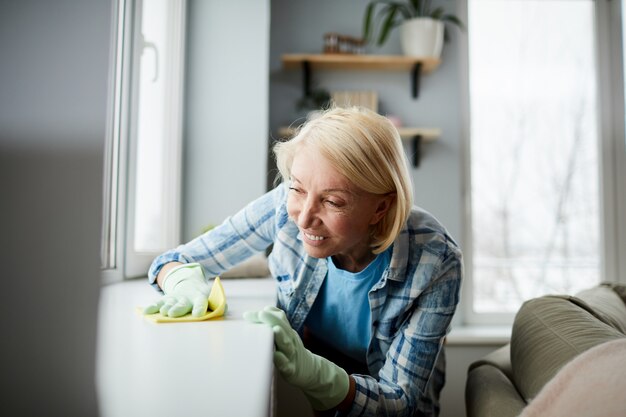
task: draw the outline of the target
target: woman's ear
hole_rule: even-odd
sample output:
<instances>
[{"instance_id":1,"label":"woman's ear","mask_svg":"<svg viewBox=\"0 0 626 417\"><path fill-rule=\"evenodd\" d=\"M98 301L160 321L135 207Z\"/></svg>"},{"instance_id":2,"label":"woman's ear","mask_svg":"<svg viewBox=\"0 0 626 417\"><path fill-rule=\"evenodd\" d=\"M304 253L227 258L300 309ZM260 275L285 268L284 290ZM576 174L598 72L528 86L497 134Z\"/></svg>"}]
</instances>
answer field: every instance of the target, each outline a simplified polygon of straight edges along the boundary
<instances>
[{"instance_id":1,"label":"woman's ear","mask_svg":"<svg viewBox=\"0 0 626 417\"><path fill-rule=\"evenodd\" d=\"M380 200L379 200L375 211L370 224L373 225L377 224L387 213L391 207L396 198L396 193L390 193L380 196Z\"/></svg>"}]
</instances>

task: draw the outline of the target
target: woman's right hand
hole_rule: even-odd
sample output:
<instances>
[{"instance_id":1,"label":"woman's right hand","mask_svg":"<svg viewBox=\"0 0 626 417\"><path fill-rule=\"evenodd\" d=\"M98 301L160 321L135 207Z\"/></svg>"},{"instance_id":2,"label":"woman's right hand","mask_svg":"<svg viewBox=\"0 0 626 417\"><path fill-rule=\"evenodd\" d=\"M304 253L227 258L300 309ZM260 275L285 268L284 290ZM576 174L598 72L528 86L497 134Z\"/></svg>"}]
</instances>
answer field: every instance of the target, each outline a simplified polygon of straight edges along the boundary
<instances>
[{"instance_id":1,"label":"woman's right hand","mask_svg":"<svg viewBox=\"0 0 626 417\"><path fill-rule=\"evenodd\" d=\"M163 279L159 283L165 294L162 298L158 300L144 309L144 314L153 314L159 311L163 316L174 317L179 317L191 312L193 317L199 317L203 315L207 312L210 288L205 279L201 265L197 263L192 263L188 264L181 264L170 267L161 273L165 274ZM169 263L164 269L170 265Z\"/></svg>"}]
</instances>

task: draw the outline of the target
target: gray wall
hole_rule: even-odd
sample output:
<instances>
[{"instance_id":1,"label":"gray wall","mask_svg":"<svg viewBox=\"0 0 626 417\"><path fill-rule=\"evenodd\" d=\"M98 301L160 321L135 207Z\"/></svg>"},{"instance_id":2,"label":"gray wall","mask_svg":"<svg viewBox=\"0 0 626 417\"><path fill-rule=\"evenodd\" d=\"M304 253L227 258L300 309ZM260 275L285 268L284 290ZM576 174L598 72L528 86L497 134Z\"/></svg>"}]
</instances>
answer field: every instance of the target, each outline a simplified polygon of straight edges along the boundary
<instances>
[{"instance_id":1,"label":"gray wall","mask_svg":"<svg viewBox=\"0 0 626 417\"><path fill-rule=\"evenodd\" d=\"M270 9L269 0L189 0L188 7L187 57L184 139L185 143L184 160L183 240L187 241L199 234L205 225L219 223L265 191L266 150L269 133L268 122L268 64Z\"/></svg>"},{"instance_id":2,"label":"gray wall","mask_svg":"<svg viewBox=\"0 0 626 417\"><path fill-rule=\"evenodd\" d=\"M94 416L98 414L94 377L99 275L99 248L102 183L102 163L105 132L109 48L110 2L77 0L38 1L32 0L0 0L0 187L2 194L0 201L0 254L2 265L2 289L0 293L0 333L3 339L0 350L0 389L2 393L2 414L16 416L54 415L73 416Z\"/></svg>"}]
</instances>

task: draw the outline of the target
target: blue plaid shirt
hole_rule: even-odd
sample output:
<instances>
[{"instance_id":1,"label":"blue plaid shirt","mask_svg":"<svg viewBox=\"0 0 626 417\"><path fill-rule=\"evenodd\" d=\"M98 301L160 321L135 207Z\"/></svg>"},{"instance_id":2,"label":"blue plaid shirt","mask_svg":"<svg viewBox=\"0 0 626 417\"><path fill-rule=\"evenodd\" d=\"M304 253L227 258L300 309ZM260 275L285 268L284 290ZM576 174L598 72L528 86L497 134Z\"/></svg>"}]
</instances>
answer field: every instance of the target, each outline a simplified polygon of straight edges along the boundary
<instances>
[{"instance_id":1,"label":"blue plaid shirt","mask_svg":"<svg viewBox=\"0 0 626 417\"><path fill-rule=\"evenodd\" d=\"M348 416L377 416L381 415L412 416L419 412L426 416L438 414L438 394L443 386L445 367L442 351L442 345L459 300L462 272L461 251L441 224L430 213L415 207L403 230L394 242L390 264L369 294L373 335L367 351L366 360L370 375L352 375L356 382L356 396ZM278 285L278 306L285 311L293 328L301 334L306 319L327 273L327 260L307 256L296 224L288 218L286 203L288 190L284 183L256 200L209 232L156 258L150 267L149 282L155 286L155 278L163 265L172 261L201 263L209 276L218 275L273 244L272 252L269 257L269 268Z\"/></svg>"}]
</instances>

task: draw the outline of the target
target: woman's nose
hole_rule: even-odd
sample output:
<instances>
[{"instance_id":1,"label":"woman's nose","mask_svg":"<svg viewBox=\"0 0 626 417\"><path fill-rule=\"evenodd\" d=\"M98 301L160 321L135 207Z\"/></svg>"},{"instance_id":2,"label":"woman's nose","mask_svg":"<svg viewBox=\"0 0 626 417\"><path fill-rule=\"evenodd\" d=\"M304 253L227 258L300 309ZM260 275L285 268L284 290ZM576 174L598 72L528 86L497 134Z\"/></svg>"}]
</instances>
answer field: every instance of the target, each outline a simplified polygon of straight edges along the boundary
<instances>
[{"instance_id":1,"label":"woman's nose","mask_svg":"<svg viewBox=\"0 0 626 417\"><path fill-rule=\"evenodd\" d=\"M317 207L314 201L310 198L303 199L303 201L297 214L297 223L299 227L305 229L310 227L316 225L316 222L319 222L318 211Z\"/></svg>"}]
</instances>

